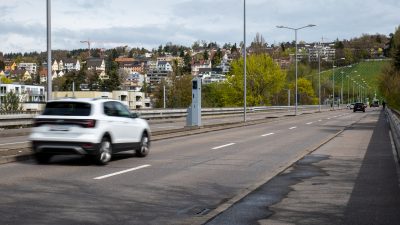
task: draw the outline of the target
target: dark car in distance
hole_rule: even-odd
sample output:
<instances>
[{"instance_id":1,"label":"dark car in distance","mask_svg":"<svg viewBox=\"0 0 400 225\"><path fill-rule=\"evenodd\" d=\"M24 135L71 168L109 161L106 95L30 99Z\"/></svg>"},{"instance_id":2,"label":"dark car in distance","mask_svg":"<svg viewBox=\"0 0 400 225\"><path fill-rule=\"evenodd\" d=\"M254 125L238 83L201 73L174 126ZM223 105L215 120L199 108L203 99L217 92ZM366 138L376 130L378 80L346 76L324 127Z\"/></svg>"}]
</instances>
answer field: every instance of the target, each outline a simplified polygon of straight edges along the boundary
<instances>
[{"instance_id":1,"label":"dark car in distance","mask_svg":"<svg viewBox=\"0 0 400 225\"><path fill-rule=\"evenodd\" d=\"M366 112L365 111L366 105L364 103L358 102L354 104L353 112L360 111Z\"/></svg>"}]
</instances>

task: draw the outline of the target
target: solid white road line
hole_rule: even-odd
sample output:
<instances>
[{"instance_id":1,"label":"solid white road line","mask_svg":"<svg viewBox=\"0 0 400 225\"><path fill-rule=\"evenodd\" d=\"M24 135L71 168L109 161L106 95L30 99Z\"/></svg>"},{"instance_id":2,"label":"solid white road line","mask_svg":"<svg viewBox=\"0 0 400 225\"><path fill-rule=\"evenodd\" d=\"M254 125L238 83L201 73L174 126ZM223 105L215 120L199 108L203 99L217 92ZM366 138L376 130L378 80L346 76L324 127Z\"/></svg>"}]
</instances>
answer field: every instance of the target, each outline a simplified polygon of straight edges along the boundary
<instances>
[{"instance_id":1,"label":"solid white road line","mask_svg":"<svg viewBox=\"0 0 400 225\"><path fill-rule=\"evenodd\" d=\"M104 179L109 177L118 175L129 172L137 170L148 167L152 166L147 164L145 165L144 165L133 168L121 171L109 174L106 175L93 178L93 179L97 180Z\"/></svg>"},{"instance_id":2,"label":"solid white road line","mask_svg":"<svg viewBox=\"0 0 400 225\"><path fill-rule=\"evenodd\" d=\"M295 127L291 127L289 128L290 130L298 128L295 126Z\"/></svg>"},{"instance_id":3,"label":"solid white road line","mask_svg":"<svg viewBox=\"0 0 400 225\"><path fill-rule=\"evenodd\" d=\"M225 145L219 146L212 148L212 150L214 150L226 147L236 144L234 143L230 143Z\"/></svg>"},{"instance_id":4,"label":"solid white road line","mask_svg":"<svg viewBox=\"0 0 400 225\"><path fill-rule=\"evenodd\" d=\"M309 123L305 123L308 125L312 124L314 122L307 122Z\"/></svg>"},{"instance_id":5,"label":"solid white road line","mask_svg":"<svg viewBox=\"0 0 400 225\"><path fill-rule=\"evenodd\" d=\"M24 141L22 142L18 142L6 143L0 144L0 146L9 145L16 144L29 143L29 141Z\"/></svg>"},{"instance_id":6,"label":"solid white road line","mask_svg":"<svg viewBox=\"0 0 400 225\"><path fill-rule=\"evenodd\" d=\"M275 134L273 133L267 133L269 134L260 135L263 137L269 136Z\"/></svg>"}]
</instances>

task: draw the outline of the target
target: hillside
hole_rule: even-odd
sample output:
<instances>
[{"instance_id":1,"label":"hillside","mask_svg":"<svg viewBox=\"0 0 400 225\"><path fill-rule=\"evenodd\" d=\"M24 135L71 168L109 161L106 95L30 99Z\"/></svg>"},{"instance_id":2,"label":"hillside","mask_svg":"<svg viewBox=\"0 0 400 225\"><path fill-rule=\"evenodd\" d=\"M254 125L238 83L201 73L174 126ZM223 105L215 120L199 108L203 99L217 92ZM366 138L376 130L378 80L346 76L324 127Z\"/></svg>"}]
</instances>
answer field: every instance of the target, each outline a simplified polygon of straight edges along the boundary
<instances>
[{"instance_id":1,"label":"hillside","mask_svg":"<svg viewBox=\"0 0 400 225\"><path fill-rule=\"evenodd\" d=\"M353 88L352 79L359 84L363 83L363 79L368 87L368 94L370 98L373 98L376 91L376 93L378 98L382 97L379 93L378 84L378 77L380 76L382 69L390 63L387 59L382 61L364 61L350 66L342 67L335 68L335 96L339 96L340 91L342 83L342 73L343 75L343 93L345 102L347 103L348 89L350 93L350 99L353 92ZM321 71L321 86L326 89L330 93L332 90L332 70ZM357 92L356 85L355 88L355 96Z\"/></svg>"}]
</instances>

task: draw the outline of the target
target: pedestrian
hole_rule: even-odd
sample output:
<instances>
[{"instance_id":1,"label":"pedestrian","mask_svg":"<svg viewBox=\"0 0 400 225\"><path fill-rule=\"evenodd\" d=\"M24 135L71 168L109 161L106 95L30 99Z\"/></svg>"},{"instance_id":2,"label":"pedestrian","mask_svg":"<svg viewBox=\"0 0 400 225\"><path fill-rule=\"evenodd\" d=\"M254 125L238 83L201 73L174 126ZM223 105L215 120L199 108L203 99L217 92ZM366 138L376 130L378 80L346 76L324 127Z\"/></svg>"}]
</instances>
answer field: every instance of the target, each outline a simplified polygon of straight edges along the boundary
<instances>
[{"instance_id":1,"label":"pedestrian","mask_svg":"<svg viewBox=\"0 0 400 225\"><path fill-rule=\"evenodd\" d=\"M382 103L383 109L385 109L386 102L383 100Z\"/></svg>"}]
</instances>

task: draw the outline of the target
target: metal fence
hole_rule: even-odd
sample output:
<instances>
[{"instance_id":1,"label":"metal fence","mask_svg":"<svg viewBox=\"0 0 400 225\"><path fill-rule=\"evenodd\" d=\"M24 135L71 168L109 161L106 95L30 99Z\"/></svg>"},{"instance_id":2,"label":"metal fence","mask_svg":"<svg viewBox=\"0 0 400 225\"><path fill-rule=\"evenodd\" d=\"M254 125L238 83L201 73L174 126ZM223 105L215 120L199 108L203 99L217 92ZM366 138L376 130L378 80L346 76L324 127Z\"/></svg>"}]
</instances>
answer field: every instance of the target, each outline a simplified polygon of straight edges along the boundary
<instances>
[{"instance_id":1,"label":"metal fence","mask_svg":"<svg viewBox=\"0 0 400 225\"><path fill-rule=\"evenodd\" d=\"M42 112L40 111L18 111L14 112L0 112L0 128L14 127L23 126L28 126L32 125L34 118ZM147 109L145 110L136 110L135 112L139 113L140 117L149 120L159 120L173 118L183 118L187 116L187 109ZM243 114L243 108L202 108L202 116L210 116L236 114ZM251 115L252 113L267 112L287 112L294 112L294 106L264 106L262 107L248 107L247 112ZM301 113L314 112L320 109L318 105L304 105L302 106L298 106L298 112ZM321 107L324 111L331 108L325 105ZM346 107L344 104L340 107Z\"/></svg>"},{"instance_id":2,"label":"metal fence","mask_svg":"<svg viewBox=\"0 0 400 225\"><path fill-rule=\"evenodd\" d=\"M399 156L400 150L400 112L396 110L387 108L386 110L386 114L389 122L393 138L393 140L399 161L400 163L400 154Z\"/></svg>"}]
</instances>

